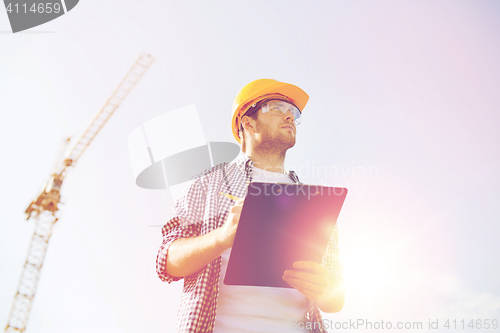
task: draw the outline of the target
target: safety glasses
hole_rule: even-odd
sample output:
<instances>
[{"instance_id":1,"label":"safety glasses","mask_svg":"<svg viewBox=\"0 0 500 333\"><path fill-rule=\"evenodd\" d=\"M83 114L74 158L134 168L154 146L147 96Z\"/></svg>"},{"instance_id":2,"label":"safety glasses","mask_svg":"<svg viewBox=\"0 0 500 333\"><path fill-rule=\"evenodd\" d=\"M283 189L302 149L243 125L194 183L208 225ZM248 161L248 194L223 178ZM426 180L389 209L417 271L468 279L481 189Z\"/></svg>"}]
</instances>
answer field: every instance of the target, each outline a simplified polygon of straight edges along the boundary
<instances>
[{"instance_id":1,"label":"safety glasses","mask_svg":"<svg viewBox=\"0 0 500 333\"><path fill-rule=\"evenodd\" d=\"M262 106L262 112L265 113L269 112L284 115L289 111L291 112L294 118L296 125L299 125L301 120L301 113L299 109L294 105L285 101L277 100L271 100Z\"/></svg>"}]
</instances>

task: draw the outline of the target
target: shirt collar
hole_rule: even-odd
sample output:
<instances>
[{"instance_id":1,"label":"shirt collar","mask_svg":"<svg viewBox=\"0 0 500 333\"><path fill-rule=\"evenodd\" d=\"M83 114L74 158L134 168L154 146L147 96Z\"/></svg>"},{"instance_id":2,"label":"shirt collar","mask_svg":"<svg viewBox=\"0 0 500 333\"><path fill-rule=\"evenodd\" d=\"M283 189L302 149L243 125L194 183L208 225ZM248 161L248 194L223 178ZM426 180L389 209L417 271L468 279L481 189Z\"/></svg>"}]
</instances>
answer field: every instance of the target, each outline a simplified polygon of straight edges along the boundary
<instances>
[{"instance_id":1,"label":"shirt collar","mask_svg":"<svg viewBox=\"0 0 500 333\"><path fill-rule=\"evenodd\" d=\"M253 162L246 154L242 153L240 157L237 159L236 163L238 166L241 172L242 172L248 176L253 172L254 165ZM298 177L294 171L290 170L291 171L285 170L285 172L289 175L290 179L297 183L301 184L301 183Z\"/></svg>"}]
</instances>

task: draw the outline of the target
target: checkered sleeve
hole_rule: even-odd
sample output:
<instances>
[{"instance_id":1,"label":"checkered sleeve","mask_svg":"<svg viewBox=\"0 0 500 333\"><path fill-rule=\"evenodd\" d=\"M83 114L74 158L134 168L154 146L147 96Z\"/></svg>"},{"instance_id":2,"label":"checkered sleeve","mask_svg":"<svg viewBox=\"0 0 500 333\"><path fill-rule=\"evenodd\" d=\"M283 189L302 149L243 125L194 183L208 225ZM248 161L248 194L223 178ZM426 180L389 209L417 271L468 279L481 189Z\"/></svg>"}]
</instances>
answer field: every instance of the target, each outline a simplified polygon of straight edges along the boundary
<instances>
[{"instance_id":1,"label":"checkered sleeve","mask_svg":"<svg viewBox=\"0 0 500 333\"><path fill-rule=\"evenodd\" d=\"M335 224L334 228L330 237L330 238L325 255L323 256L322 265L329 270L330 274L330 280L344 281L344 269L339 257L339 250L338 241L339 233L337 224Z\"/></svg>"},{"instance_id":2,"label":"checkered sleeve","mask_svg":"<svg viewBox=\"0 0 500 333\"><path fill-rule=\"evenodd\" d=\"M158 253L156 263L156 267L157 273L159 277L162 281L170 283L181 279L180 277L176 277L169 275L166 271L166 266L169 246L176 240L180 238L185 238L194 237L199 234L199 226L195 224L191 224L186 227L182 228L179 225L179 218L174 218L167 223L162 229L163 237Z\"/></svg>"},{"instance_id":3,"label":"checkered sleeve","mask_svg":"<svg viewBox=\"0 0 500 333\"><path fill-rule=\"evenodd\" d=\"M166 266L169 247L174 241L180 238L186 238L195 237L200 235L200 226L202 219L204 208L204 202L203 198L206 194L206 188L203 179L197 179L191 183L186 188L177 201L170 216L170 220L166 223L162 229L163 238L158 253L156 263L156 270L158 275L161 280L169 283L182 279L169 275L166 271Z\"/></svg>"}]
</instances>

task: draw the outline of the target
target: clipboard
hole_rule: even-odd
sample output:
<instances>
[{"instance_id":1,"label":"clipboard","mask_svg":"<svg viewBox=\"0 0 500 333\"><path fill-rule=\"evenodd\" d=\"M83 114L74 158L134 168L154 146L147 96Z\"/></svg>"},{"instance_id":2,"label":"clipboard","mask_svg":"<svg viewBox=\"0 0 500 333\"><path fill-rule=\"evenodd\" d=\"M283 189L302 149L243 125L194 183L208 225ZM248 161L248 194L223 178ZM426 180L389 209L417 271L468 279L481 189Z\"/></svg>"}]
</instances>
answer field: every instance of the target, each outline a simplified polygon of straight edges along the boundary
<instances>
[{"instance_id":1,"label":"clipboard","mask_svg":"<svg viewBox=\"0 0 500 333\"><path fill-rule=\"evenodd\" d=\"M247 195L244 202L224 280L225 285L257 286L291 288L282 278L284 271L288 269L293 269L292 264L296 261L314 261L320 264L347 193L347 188L330 187L298 184L261 183L253 182L249 186Z\"/></svg>"}]
</instances>

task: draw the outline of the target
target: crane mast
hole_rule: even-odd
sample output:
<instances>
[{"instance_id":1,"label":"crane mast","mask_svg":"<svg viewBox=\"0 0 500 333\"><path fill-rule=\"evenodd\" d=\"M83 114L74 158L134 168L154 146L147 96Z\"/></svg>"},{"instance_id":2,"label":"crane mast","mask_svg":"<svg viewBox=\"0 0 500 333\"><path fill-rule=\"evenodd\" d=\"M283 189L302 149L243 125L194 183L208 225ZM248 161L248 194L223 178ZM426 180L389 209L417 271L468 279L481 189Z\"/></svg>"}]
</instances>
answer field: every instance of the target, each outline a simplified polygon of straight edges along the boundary
<instances>
[{"instance_id":1,"label":"crane mast","mask_svg":"<svg viewBox=\"0 0 500 333\"><path fill-rule=\"evenodd\" d=\"M58 221L56 214L60 200L60 192L63 181L70 168L74 166L83 153L131 90L153 63L154 59L151 55L142 53L100 111L94 116L79 138L72 142L71 137L66 140L68 148L59 159L54 170L41 193L28 207L25 212L28 219L35 218L35 230L30 245L26 261L24 265L20 280L5 330L6 333L21 332L25 331L46 252L54 224Z\"/></svg>"}]
</instances>

